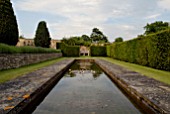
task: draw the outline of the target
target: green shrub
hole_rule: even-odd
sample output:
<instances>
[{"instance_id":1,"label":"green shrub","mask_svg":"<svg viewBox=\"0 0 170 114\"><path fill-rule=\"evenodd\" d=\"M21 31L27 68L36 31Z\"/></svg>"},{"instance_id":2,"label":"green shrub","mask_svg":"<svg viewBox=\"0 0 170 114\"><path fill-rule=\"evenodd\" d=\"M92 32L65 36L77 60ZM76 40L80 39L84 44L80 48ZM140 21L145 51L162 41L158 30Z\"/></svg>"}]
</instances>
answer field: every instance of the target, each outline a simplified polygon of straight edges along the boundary
<instances>
[{"instance_id":1,"label":"green shrub","mask_svg":"<svg viewBox=\"0 0 170 114\"><path fill-rule=\"evenodd\" d=\"M80 55L80 47L78 46L69 46L63 43L59 44L60 46L58 47L60 47L63 54L63 56L70 57L79 57Z\"/></svg>"},{"instance_id":2,"label":"green shrub","mask_svg":"<svg viewBox=\"0 0 170 114\"><path fill-rule=\"evenodd\" d=\"M125 61L147 66L152 67L157 69L166 70L170 71L170 30L167 30L154 34L146 36L142 37L144 38L139 37L139 38L124 42L120 43L115 43L109 46L107 46L107 55L113 58Z\"/></svg>"},{"instance_id":3,"label":"green shrub","mask_svg":"<svg viewBox=\"0 0 170 114\"><path fill-rule=\"evenodd\" d=\"M58 53L62 52L59 50L46 48L36 47L30 47L26 46L22 47L8 46L10 45L2 44L0 42L0 53L10 54L19 53Z\"/></svg>"},{"instance_id":4,"label":"green shrub","mask_svg":"<svg viewBox=\"0 0 170 114\"><path fill-rule=\"evenodd\" d=\"M91 56L106 56L107 55L106 52L106 46L91 46L90 49Z\"/></svg>"}]
</instances>

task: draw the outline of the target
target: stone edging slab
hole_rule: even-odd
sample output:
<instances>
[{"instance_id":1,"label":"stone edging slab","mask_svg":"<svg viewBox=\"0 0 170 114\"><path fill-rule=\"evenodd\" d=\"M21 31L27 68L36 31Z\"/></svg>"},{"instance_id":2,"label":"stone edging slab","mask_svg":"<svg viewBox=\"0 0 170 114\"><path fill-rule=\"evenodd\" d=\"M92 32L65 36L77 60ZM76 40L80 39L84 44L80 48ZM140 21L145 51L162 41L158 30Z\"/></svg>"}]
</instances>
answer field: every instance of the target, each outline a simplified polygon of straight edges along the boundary
<instances>
[{"instance_id":1,"label":"stone edging slab","mask_svg":"<svg viewBox=\"0 0 170 114\"><path fill-rule=\"evenodd\" d=\"M150 114L150 113L154 113L169 114L170 112L170 86L166 84L160 82L151 78L149 78L136 72L131 71L126 69L122 67L109 62L104 60L98 60L96 59L95 61L110 77L117 85L121 87L134 101L138 101L136 103L145 108L145 109L148 108L149 109L147 113Z\"/></svg>"},{"instance_id":2,"label":"stone edging slab","mask_svg":"<svg viewBox=\"0 0 170 114\"><path fill-rule=\"evenodd\" d=\"M62 75L67 69L74 61L74 59L68 59L56 63L56 64L43 68L15 79L2 84L0 84L0 114L7 114L5 113L13 114L17 114L22 111L23 111L24 108L34 100L38 98L38 96L42 96L43 92L45 92L46 91L53 87L62 76Z\"/></svg>"}]
</instances>

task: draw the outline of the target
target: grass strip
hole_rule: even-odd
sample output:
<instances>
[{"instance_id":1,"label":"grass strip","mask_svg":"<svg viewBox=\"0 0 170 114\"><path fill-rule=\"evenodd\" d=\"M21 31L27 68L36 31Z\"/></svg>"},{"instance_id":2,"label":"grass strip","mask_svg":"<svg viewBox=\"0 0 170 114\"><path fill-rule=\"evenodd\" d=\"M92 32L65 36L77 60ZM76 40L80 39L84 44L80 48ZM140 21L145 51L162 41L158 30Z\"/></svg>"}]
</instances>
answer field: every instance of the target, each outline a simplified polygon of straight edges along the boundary
<instances>
[{"instance_id":1,"label":"grass strip","mask_svg":"<svg viewBox=\"0 0 170 114\"><path fill-rule=\"evenodd\" d=\"M0 83L4 83L5 82L13 79L23 75L34 71L39 69L50 65L55 64L55 63L65 59L66 58L56 58L58 59L54 59L43 62L30 65L22 67L15 69L6 70L0 71Z\"/></svg>"},{"instance_id":2,"label":"grass strip","mask_svg":"<svg viewBox=\"0 0 170 114\"><path fill-rule=\"evenodd\" d=\"M170 85L170 72L161 70L154 69L149 67L139 65L127 62L125 62L121 61L106 57L102 57L101 59L105 60L110 62L121 66L133 71L135 71L148 77L155 79L159 81Z\"/></svg>"}]
</instances>

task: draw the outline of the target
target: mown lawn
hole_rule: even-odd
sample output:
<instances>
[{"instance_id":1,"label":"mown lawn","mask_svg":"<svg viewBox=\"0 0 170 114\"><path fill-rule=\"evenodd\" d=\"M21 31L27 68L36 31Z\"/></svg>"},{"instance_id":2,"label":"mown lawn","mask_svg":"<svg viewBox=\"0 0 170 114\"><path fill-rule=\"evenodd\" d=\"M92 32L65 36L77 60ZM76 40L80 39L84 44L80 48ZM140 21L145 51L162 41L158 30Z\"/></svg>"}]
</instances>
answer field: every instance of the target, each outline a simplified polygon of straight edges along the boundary
<instances>
[{"instance_id":1,"label":"mown lawn","mask_svg":"<svg viewBox=\"0 0 170 114\"><path fill-rule=\"evenodd\" d=\"M25 66L20 68L7 70L0 71L0 83L3 83L10 80L15 78L21 76L30 72L32 72L39 69L53 64L60 61L66 59L64 58L59 58L55 59L39 63L31 65Z\"/></svg>"},{"instance_id":2,"label":"mown lawn","mask_svg":"<svg viewBox=\"0 0 170 114\"><path fill-rule=\"evenodd\" d=\"M106 60L110 62L124 67L130 70L138 72L144 75L155 79L162 82L170 85L170 72L166 71L159 70L148 67L135 64L130 63L117 60L112 59L112 58L103 57L100 59Z\"/></svg>"}]
</instances>

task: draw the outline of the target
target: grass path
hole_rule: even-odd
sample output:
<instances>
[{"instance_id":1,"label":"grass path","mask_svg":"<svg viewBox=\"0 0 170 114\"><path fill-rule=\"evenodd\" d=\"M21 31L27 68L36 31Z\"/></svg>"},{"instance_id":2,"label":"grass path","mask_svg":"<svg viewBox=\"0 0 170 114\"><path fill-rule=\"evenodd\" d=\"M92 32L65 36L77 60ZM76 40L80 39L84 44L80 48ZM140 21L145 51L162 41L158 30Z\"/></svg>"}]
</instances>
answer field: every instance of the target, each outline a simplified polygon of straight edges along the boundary
<instances>
[{"instance_id":1,"label":"grass path","mask_svg":"<svg viewBox=\"0 0 170 114\"><path fill-rule=\"evenodd\" d=\"M59 58L55 59L39 63L31 65L25 66L20 68L7 70L0 71L0 83L3 83L10 80L15 78L21 76L30 72L32 72L39 69L53 64L60 61L66 59L64 58Z\"/></svg>"},{"instance_id":2,"label":"grass path","mask_svg":"<svg viewBox=\"0 0 170 114\"><path fill-rule=\"evenodd\" d=\"M119 65L128 69L134 71L138 72L144 75L155 79L162 82L170 85L170 72L166 71L159 70L148 67L135 64L121 61L112 59L113 58L107 58L101 57L101 59L106 60L112 63Z\"/></svg>"}]
</instances>

